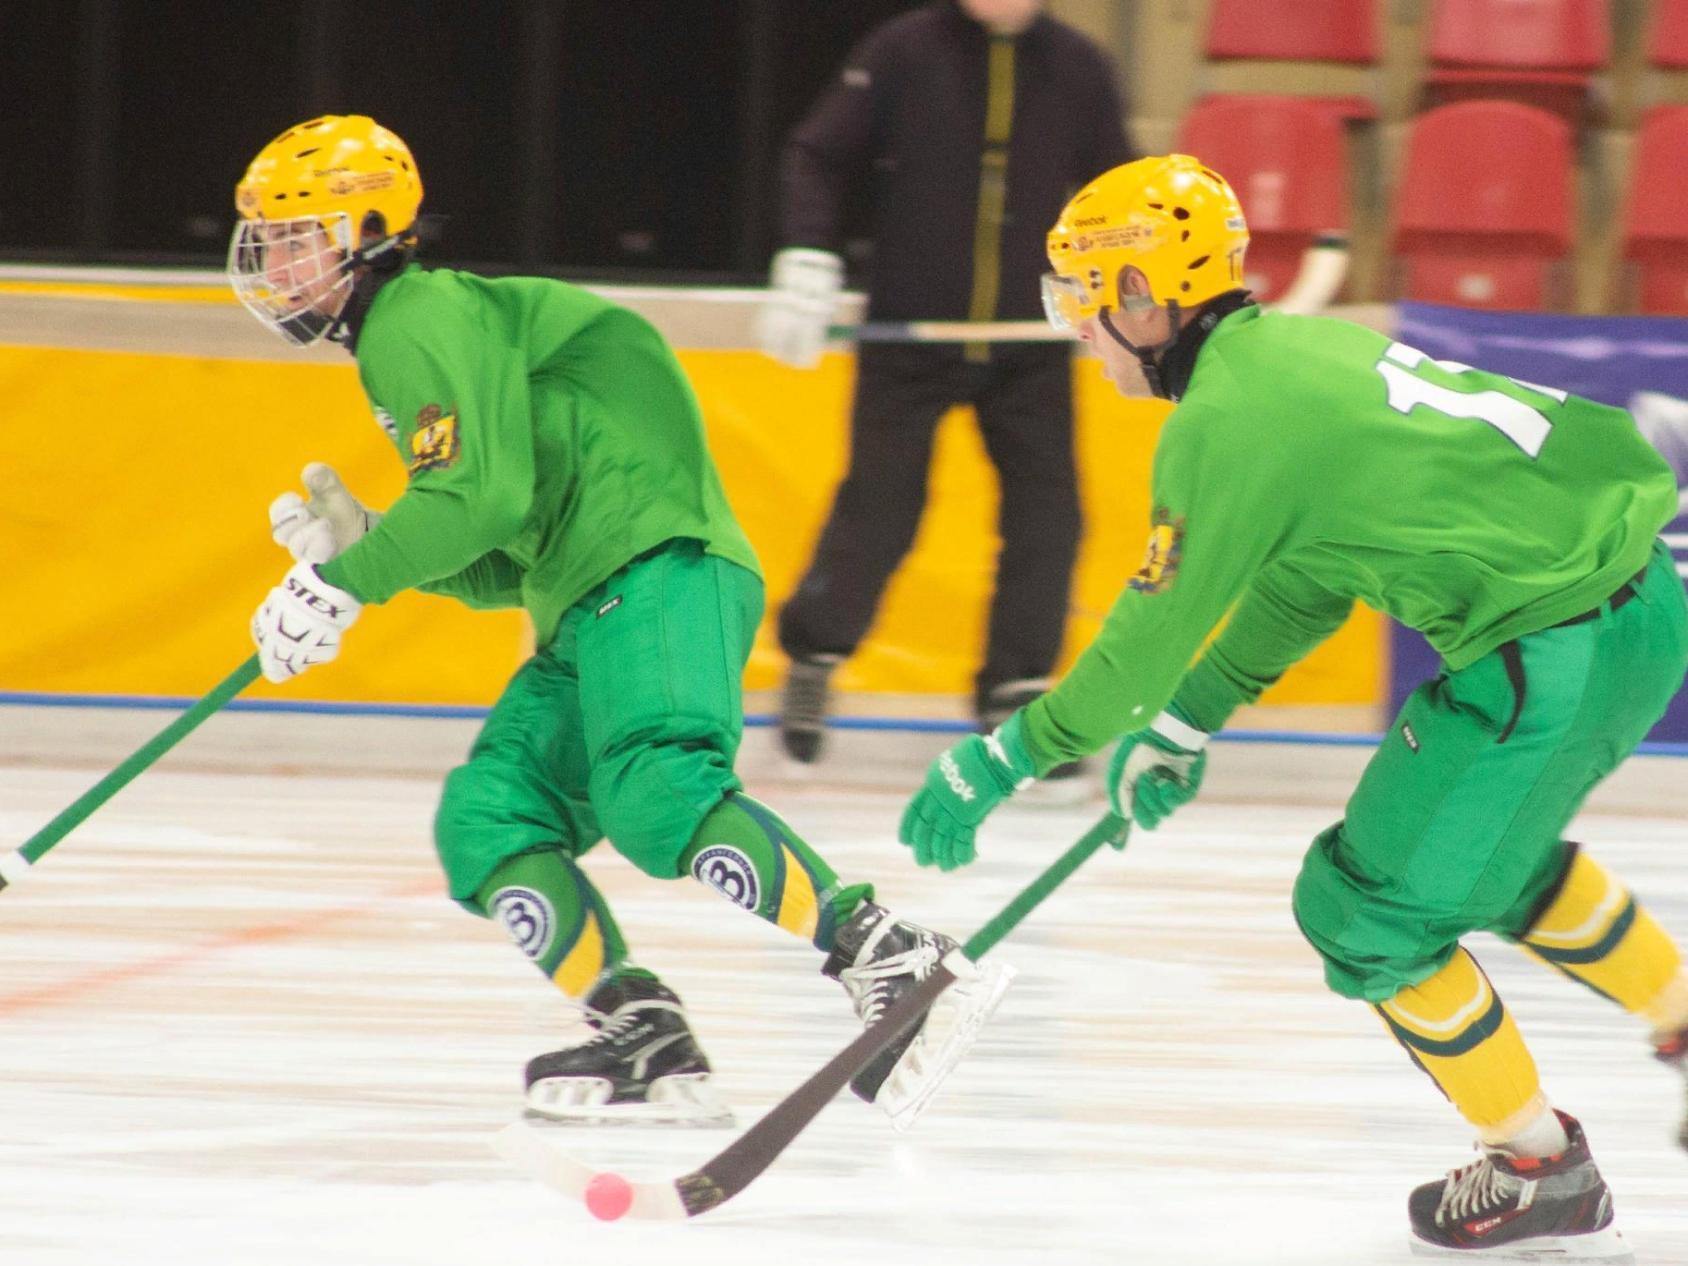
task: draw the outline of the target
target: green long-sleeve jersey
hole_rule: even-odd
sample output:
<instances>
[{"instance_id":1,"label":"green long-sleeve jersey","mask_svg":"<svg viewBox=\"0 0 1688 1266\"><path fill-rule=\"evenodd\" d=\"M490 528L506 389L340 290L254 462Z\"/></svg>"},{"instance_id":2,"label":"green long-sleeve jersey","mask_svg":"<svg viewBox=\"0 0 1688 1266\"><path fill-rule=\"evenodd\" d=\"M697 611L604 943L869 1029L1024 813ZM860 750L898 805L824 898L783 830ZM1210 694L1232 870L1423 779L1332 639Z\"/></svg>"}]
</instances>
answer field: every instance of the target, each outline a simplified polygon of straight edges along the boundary
<instances>
[{"instance_id":1,"label":"green long-sleeve jersey","mask_svg":"<svg viewBox=\"0 0 1688 1266\"><path fill-rule=\"evenodd\" d=\"M711 552L755 571L756 559L729 507L705 441L699 405L671 349L651 325L633 312L564 282L537 278L490 278L412 265L378 291L358 333L356 356L364 392L408 469L408 487L373 530L320 570L324 579L366 602L381 602L412 587L451 596L475 607L526 607L543 645L571 604L633 558L671 538L696 538Z\"/></svg>"},{"instance_id":2,"label":"green long-sleeve jersey","mask_svg":"<svg viewBox=\"0 0 1688 1266\"><path fill-rule=\"evenodd\" d=\"M1625 412L1552 389L1441 361L1346 321L1270 313L1251 305L1221 320L1197 355L1189 386L1164 426L1153 461L1151 537L1147 559L1115 603L1096 638L1061 682L1027 710L1026 738L1040 773L1145 726L1173 699L1197 725L1212 731L1339 627L1357 599L1423 633L1454 670L1509 641L1596 606L1643 566L1657 531L1677 513L1675 477ZM1232 617L1194 668L1190 662L1228 610Z\"/></svg>"}]
</instances>

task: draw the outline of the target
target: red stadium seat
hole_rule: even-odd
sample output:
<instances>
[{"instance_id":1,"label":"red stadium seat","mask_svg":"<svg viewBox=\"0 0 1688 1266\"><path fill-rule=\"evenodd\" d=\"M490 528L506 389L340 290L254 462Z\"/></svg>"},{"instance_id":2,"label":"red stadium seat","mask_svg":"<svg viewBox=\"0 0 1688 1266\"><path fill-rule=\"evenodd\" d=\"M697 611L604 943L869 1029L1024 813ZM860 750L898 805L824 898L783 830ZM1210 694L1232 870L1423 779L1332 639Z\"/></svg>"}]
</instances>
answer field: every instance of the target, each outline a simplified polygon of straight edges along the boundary
<instances>
[{"instance_id":1,"label":"red stadium seat","mask_svg":"<svg viewBox=\"0 0 1688 1266\"><path fill-rule=\"evenodd\" d=\"M1610 63L1611 45L1609 0L1435 0L1430 22L1429 59L1431 69L1425 78L1426 98L1432 104L1503 97L1554 111L1575 124L1587 110L1590 74L1605 69Z\"/></svg>"},{"instance_id":2,"label":"red stadium seat","mask_svg":"<svg viewBox=\"0 0 1688 1266\"><path fill-rule=\"evenodd\" d=\"M1378 0L1212 0L1203 52L1209 63L1256 61L1321 62L1368 70L1379 62ZM1273 90L1296 92L1328 108L1339 121L1368 121L1377 118L1376 102L1368 94L1306 92L1287 84Z\"/></svg>"},{"instance_id":3,"label":"red stadium seat","mask_svg":"<svg viewBox=\"0 0 1688 1266\"><path fill-rule=\"evenodd\" d=\"M1684 199L1680 176L1688 162L1688 106L1662 106L1646 113L1638 130L1628 189L1622 240L1622 256L1631 266L1625 304L1647 315L1688 315L1688 200Z\"/></svg>"},{"instance_id":4,"label":"red stadium seat","mask_svg":"<svg viewBox=\"0 0 1688 1266\"><path fill-rule=\"evenodd\" d=\"M1562 307L1559 265L1572 249L1573 157L1570 126L1554 114L1510 101L1461 102L1428 111L1413 122L1397 187L1392 248L1401 266L1404 297L1468 307L1521 310Z\"/></svg>"},{"instance_id":5,"label":"red stadium seat","mask_svg":"<svg viewBox=\"0 0 1688 1266\"><path fill-rule=\"evenodd\" d=\"M1349 219L1348 161L1344 131L1329 110L1301 98L1239 94L1204 98L1183 120L1177 148L1198 158L1225 177L1237 191L1248 220L1251 240L1246 259L1247 284L1262 301L1280 297L1297 275L1304 252L1321 233L1347 230Z\"/></svg>"},{"instance_id":6,"label":"red stadium seat","mask_svg":"<svg viewBox=\"0 0 1688 1266\"><path fill-rule=\"evenodd\" d=\"M1253 59L1310 60L1369 65L1378 62L1377 0L1213 0L1203 53L1210 59Z\"/></svg>"},{"instance_id":7,"label":"red stadium seat","mask_svg":"<svg viewBox=\"0 0 1688 1266\"><path fill-rule=\"evenodd\" d=\"M1688 70L1688 0L1654 0L1654 15L1647 40L1647 63L1652 67L1663 70Z\"/></svg>"}]
</instances>

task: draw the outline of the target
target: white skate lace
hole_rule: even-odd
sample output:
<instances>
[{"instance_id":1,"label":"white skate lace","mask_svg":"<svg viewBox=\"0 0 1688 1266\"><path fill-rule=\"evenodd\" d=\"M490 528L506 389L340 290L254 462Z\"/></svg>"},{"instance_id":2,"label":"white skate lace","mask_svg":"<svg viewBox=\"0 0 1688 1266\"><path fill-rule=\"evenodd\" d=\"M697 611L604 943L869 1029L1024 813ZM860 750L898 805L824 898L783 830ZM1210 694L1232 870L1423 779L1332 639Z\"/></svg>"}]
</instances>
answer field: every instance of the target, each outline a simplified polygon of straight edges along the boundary
<instances>
[{"instance_id":1,"label":"white skate lace","mask_svg":"<svg viewBox=\"0 0 1688 1266\"><path fill-rule=\"evenodd\" d=\"M839 973L839 979L849 991L858 1015L865 1025L872 1025L886 1009L889 999L889 982L896 977L910 975L917 981L924 980L940 962L939 947L931 937L923 936L918 944L905 951L862 967L847 968Z\"/></svg>"},{"instance_id":2,"label":"white skate lace","mask_svg":"<svg viewBox=\"0 0 1688 1266\"><path fill-rule=\"evenodd\" d=\"M579 1045L584 1048L612 1042L635 1023L639 1018L639 1007L626 1007L614 1013L605 1013L583 1005L581 1009L587 1022L597 1029L596 1034Z\"/></svg>"},{"instance_id":3,"label":"white skate lace","mask_svg":"<svg viewBox=\"0 0 1688 1266\"><path fill-rule=\"evenodd\" d=\"M1450 1171L1435 1216L1436 1225L1445 1225L1448 1220L1461 1220L1512 1195L1518 1182L1496 1168L1487 1155L1471 1165Z\"/></svg>"}]
</instances>

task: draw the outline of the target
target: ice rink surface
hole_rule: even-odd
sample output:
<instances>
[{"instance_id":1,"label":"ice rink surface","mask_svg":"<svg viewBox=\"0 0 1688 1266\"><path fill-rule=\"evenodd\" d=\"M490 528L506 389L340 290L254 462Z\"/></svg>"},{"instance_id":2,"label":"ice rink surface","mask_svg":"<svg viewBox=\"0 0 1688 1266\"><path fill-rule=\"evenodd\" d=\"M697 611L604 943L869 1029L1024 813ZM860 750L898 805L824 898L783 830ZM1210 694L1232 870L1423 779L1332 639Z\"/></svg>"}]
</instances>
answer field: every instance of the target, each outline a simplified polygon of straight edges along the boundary
<instances>
[{"instance_id":1,"label":"ice rink surface","mask_svg":"<svg viewBox=\"0 0 1688 1266\"><path fill-rule=\"evenodd\" d=\"M0 899L0 1263L4 1266L497 1266L606 1262L695 1266L989 1263L1357 1266L1407 1262L1405 1195L1471 1155L1467 1129L1365 1008L1329 995L1288 909L1300 853L1339 807L1197 803L1160 831L1095 858L996 952L1020 973L992 1024L912 1134L897 1137L872 1109L841 1097L744 1196L690 1224L601 1223L500 1160L488 1139L517 1116L524 1060L579 1035L560 997L489 925L445 900L428 839L436 786L430 779L159 771L141 777ZM637 957L680 991L743 1128L821 1064L856 1032L843 992L817 974L817 954L688 880L659 884L600 847L586 863L612 902ZM1672 1145L1683 1089L1649 1058L1637 1026L1605 1002L1490 939L1470 942L1532 1042L1554 1101L1582 1117L1641 1264L1688 1266L1688 1158ZM973 932L1091 823L1098 809L1007 808L986 829L977 866L951 876L919 871L893 839L900 795L815 787L756 785L849 878L872 878L896 912L962 936ZM1679 937L1688 937L1688 822L1611 813L1583 818L1578 832ZM556 1128L545 1136L580 1159L639 1178L675 1177L732 1139L725 1130ZM0 847L11 849L89 786L100 769L0 766Z\"/></svg>"}]
</instances>

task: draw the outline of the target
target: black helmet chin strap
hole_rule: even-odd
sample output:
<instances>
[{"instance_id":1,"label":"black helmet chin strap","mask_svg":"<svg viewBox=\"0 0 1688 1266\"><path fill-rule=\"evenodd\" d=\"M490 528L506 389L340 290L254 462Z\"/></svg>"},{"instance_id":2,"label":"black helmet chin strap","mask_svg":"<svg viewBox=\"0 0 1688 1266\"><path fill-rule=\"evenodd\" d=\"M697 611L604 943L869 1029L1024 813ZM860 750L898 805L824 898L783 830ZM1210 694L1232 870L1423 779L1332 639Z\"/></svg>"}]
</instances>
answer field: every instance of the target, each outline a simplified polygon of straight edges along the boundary
<instances>
[{"instance_id":1,"label":"black helmet chin strap","mask_svg":"<svg viewBox=\"0 0 1688 1266\"><path fill-rule=\"evenodd\" d=\"M356 344L363 322L378 290L401 271L415 254L418 241L413 231L384 238L355 251L351 257L355 280L350 295L325 336L328 340L339 343L355 355Z\"/></svg>"},{"instance_id":2,"label":"black helmet chin strap","mask_svg":"<svg viewBox=\"0 0 1688 1266\"><path fill-rule=\"evenodd\" d=\"M1141 365L1147 385L1157 398L1174 399L1163 380L1160 365L1161 356L1177 341L1182 325L1182 308L1174 301L1165 304L1170 320L1170 331L1167 339L1156 345L1138 345L1125 338L1113 324L1108 307L1098 311L1098 322L1113 340L1137 358Z\"/></svg>"}]
</instances>

